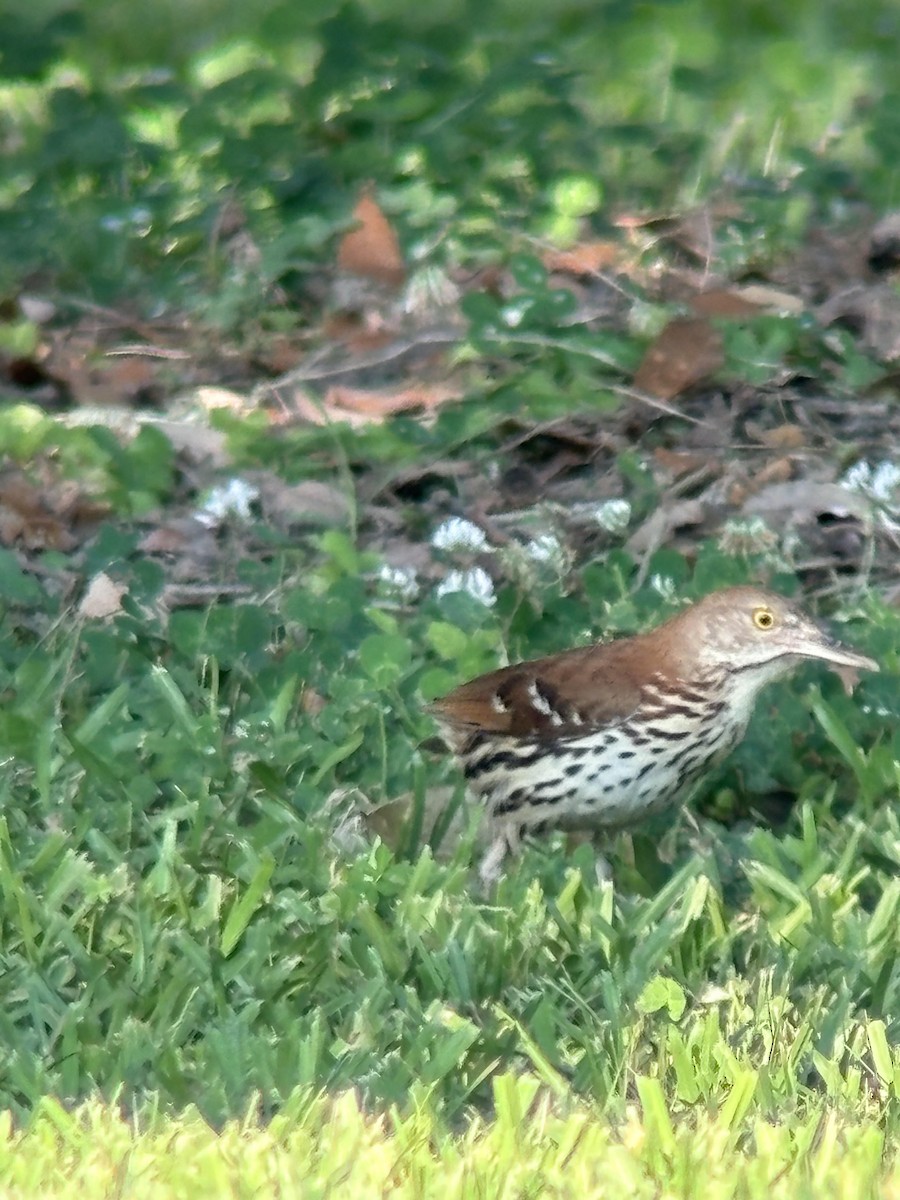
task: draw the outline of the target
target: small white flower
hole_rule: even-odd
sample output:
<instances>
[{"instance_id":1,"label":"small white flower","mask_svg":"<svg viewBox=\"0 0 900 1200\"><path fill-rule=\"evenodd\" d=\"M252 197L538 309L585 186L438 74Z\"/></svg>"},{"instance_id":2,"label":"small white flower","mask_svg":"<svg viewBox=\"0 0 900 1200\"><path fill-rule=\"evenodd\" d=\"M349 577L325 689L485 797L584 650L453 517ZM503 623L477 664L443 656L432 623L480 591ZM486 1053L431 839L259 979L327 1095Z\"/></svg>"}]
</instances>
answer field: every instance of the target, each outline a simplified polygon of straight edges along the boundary
<instances>
[{"instance_id":1,"label":"small white flower","mask_svg":"<svg viewBox=\"0 0 900 1200\"><path fill-rule=\"evenodd\" d=\"M558 537L552 533L542 533L525 545L525 554L535 562L554 563L558 561L563 552L563 548Z\"/></svg>"},{"instance_id":2,"label":"small white flower","mask_svg":"<svg viewBox=\"0 0 900 1200\"><path fill-rule=\"evenodd\" d=\"M776 552L778 545L778 535L772 531L761 517L755 516L745 519L733 519L725 522L720 531L718 539L719 548L726 554L737 556L764 554L771 556Z\"/></svg>"},{"instance_id":3,"label":"small white flower","mask_svg":"<svg viewBox=\"0 0 900 1200\"><path fill-rule=\"evenodd\" d=\"M383 562L378 571L378 578L384 591L401 602L409 602L415 599L419 592L419 585L415 569L410 566L403 566L395 567Z\"/></svg>"},{"instance_id":4,"label":"small white flower","mask_svg":"<svg viewBox=\"0 0 900 1200\"><path fill-rule=\"evenodd\" d=\"M861 460L852 465L845 473L841 481L844 486L852 490L859 491L868 490L872 472L870 464L866 460Z\"/></svg>"},{"instance_id":5,"label":"small white flower","mask_svg":"<svg viewBox=\"0 0 900 1200\"><path fill-rule=\"evenodd\" d=\"M451 517L441 523L431 536L431 545L437 549L451 551L465 551L471 553L482 551L488 548L487 540L483 531L475 524L463 518Z\"/></svg>"},{"instance_id":6,"label":"small white flower","mask_svg":"<svg viewBox=\"0 0 900 1200\"><path fill-rule=\"evenodd\" d=\"M407 284L403 299L404 310L411 314L427 313L446 308L459 301L460 289L441 268L434 265L425 265L414 273Z\"/></svg>"},{"instance_id":7,"label":"small white flower","mask_svg":"<svg viewBox=\"0 0 900 1200\"><path fill-rule=\"evenodd\" d=\"M897 502L895 494L900 486L900 466L892 462L882 461L874 467L864 459L852 466L845 474L842 480L843 485L852 490L863 493L888 506Z\"/></svg>"},{"instance_id":8,"label":"small white flower","mask_svg":"<svg viewBox=\"0 0 900 1200\"><path fill-rule=\"evenodd\" d=\"M530 298L522 301L509 303L504 306L501 311L501 317L504 324L509 328L517 328L522 322L532 306Z\"/></svg>"},{"instance_id":9,"label":"small white flower","mask_svg":"<svg viewBox=\"0 0 900 1200\"><path fill-rule=\"evenodd\" d=\"M196 519L207 528L215 528L231 516L245 522L251 519L251 506L260 496L257 488L238 478L232 478L227 484L211 489L203 505L195 514Z\"/></svg>"},{"instance_id":10,"label":"small white flower","mask_svg":"<svg viewBox=\"0 0 900 1200\"><path fill-rule=\"evenodd\" d=\"M451 570L436 588L436 595L441 596L454 592L463 591L468 593L485 606L492 606L496 601L493 582L487 572L478 566L461 571L457 570Z\"/></svg>"},{"instance_id":11,"label":"small white flower","mask_svg":"<svg viewBox=\"0 0 900 1200\"><path fill-rule=\"evenodd\" d=\"M608 532L614 534L622 533L626 530L631 518L631 505L626 499L614 498L599 503L595 506L593 514L595 521Z\"/></svg>"},{"instance_id":12,"label":"small white flower","mask_svg":"<svg viewBox=\"0 0 900 1200\"><path fill-rule=\"evenodd\" d=\"M655 574L650 577L650 585L662 598L668 601L673 600L676 595L676 583L671 577Z\"/></svg>"}]
</instances>

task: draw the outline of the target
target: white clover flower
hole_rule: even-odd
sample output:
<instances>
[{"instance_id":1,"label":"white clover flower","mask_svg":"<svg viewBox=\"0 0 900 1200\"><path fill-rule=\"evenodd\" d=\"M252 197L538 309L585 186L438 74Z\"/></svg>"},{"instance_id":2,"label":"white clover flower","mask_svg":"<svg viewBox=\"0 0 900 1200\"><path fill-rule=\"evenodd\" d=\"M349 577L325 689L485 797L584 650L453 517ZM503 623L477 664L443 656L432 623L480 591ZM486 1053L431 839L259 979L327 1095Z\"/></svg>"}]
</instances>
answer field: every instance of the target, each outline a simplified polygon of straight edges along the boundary
<instances>
[{"instance_id":1,"label":"white clover flower","mask_svg":"<svg viewBox=\"0 0 900 1200\"><path fill-rule=\"evenodd\" d=\"M746 519L732 519L723 524L718 537L719 548L726 554L737 556L759 554L773 555L778 546L778 536L761 517L756 516Z\"/></svg>"},{"instance_id":2,"label":"white clover flower","mask_svg":"<svg viewBox=\"0 0 900 1200\"><path fill-rule=\"evenodd\" d=\"M450 517L441 523L431 536L431 543L434 548L441 550L475 553L488 548L487 538L481 528L472 522L460 517Z\"/></svg>"},{"instance_id":3,"label":"white clover flower","mask_svg":"<svg viewBox=\"0 0 900 1200\"><path fill-rule=\"evenodd\" d=\"M546 563L556 563L563 553L563 548L559 538L554 533L542 533L527 543L524 548L527 556L534 561Z\"/></svg>"},{"instance_id":4,"label":"white clover flower","mask_svg":"<svg viewBox=\"0 0 900 1200\"><path fill-rule=\"evenodd\" d=\"M419 583L415 569L410 566L401 566L395 567L383 562L378 569L378 578L383 590L394 598L405 603L413 600L419 595Z\"/></svg>"},{"instance_id":5,"label":"white clover flower","mask_svg":"<svg viewBox=\"0 0 900 1200\"><path fill-rule=\"evenodd\" d=\"M662 598L668 601L675 599L676 595L676 584L674 579L657 573L652 575L650 579L650 585L657 593Z\"/></svg>"},{"instance_id":6,"label":"white clover flower","mask_svg":"<svg viewBox=\"0 0 900 1200\"><path fill-rule=\"evenodd\" d=\"M254 486L238 478L232 478L227 484L211 489L203 505L195 514L195 519L208 528L215 528L231 516L245 522L251 519L251 506L259 497L259 490Z\"/></svg>"},{"instance_id":7,"label":"white clover flower","mask_svg":"<svg viewBox=\"0 0 900 1200\"><path fill-rule=\"evenodd\" d=\"M407 313L414 314L446 308L459 300L460 290L443 269L435 265L431 264L423 266L412 275L406 287L403 299L403 308Z\"/></svg>"},{"instance_id":8,"label":"white clover flower","mask_svg":"<svg viewBox=\"0 0 900 1200\"><path fill-rule=\"evenodd\" d=\"M594 507L593 516L597 523L609 533L616 534L624 532L627 528L631 518L632 509L630 504L626 499L614 498L599 503Z\"/></svg>"},{"instance_id":9,"label":"white clover flower","mask_svg":"<svg viewBox=\"0 0 900 1200\"><path fill-rule=\"evenodd\" d=\"M488 607L496 603L493 581L486 571L479 567L475 567L464 570L451 570L437 586L436 593L438 597L454 592L461 591L466 592L479 602Z\"/></svg>"},{"instance_id":10,"label":"white clover flower","mask_svg":"<svg viewBox=\"0 0 900 1200\"><path fill-rule=\"evenodd\" d=\"M504 324L509 328L517 328L522 322L532 306L532 300L529 298L523 300L511 302L503 306L501 313L501 317Z\"/></svg>"},{"instance_id":11,"label":"white clover flower","mask_svg":"<svg viewBox=\"0 0 900 1200\"><path fill-rule=\"evenodd\" d=\"M896 503L895 494L900 486L900 466L892 462L882 461L873 467L869 462L862 460L853 465L845 474L841 481L844 486L854 491L861 492L884 504L890 505Z\"/></svg>"}]
</instances>

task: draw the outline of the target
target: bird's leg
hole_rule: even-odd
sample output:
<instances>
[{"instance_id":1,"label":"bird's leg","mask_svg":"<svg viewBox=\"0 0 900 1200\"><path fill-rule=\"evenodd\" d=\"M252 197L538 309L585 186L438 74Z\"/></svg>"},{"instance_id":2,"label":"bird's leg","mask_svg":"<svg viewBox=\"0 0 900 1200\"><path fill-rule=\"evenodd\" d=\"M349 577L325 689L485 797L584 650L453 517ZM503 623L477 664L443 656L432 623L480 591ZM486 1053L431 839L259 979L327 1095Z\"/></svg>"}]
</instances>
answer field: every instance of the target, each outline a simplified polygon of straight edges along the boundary
<instances>
[{"instance_id":1,"label":"bird's leg","mask_svg":"<svg viewBox=\"0 0 900 1200\"><path fill-rule=\"evenodd\" d=\"M592 840L592 844L594 851L594 870L597 884L602 884L608 882L613 883L613 872L611 864L601 849L601 844L605 849L605 839L601 839L599 835Z\"/></svg>"},{"instance_id":2,"label":"bird's leg","mask_svg":"<svg viewBox=\"0 0 900 1200\"><path fill-rule=\"evenodd\" d=\"M479 865L479 878L484 890L489 891L499 880L504 862L508 854L516 854L520 849L521 840L519 827L514 822L505 822L494 826L492 839Z\"/></svg>"},{"instance_id":3,"label":"bird's leg","mask_svg":"<svg viewBox=\"0 0 900 1200\"><path fill-rule=\"evenodd\" d=\"M566 833L566 850L570 855L579 845L590 844L594 854L594 869L597 883L601 883L613 880L613 873L611 865L605 855L609 837L601 831L579 830Z\"/></svg>"}]
</instances>

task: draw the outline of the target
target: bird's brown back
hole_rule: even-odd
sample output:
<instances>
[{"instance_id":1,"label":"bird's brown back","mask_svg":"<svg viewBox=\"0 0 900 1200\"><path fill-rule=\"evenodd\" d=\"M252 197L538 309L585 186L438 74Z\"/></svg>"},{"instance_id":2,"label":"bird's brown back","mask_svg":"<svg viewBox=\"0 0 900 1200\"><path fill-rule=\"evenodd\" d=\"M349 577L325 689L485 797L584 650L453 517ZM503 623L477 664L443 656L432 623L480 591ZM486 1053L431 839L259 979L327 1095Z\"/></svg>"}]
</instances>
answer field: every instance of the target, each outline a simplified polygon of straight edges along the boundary
<instances>
[{"instance_id":1,"label":"bird's brown back","mask_svg":"<svg viewBox=\"0 0 900 1200\"><path fill-rule=\"evenodd\" d=\"M659 634L665 626L646 634L569 650L555 655L495 670L463 685L432 705L431 710L444 727L463 736L467 730L477 728L486 733L521 737L551 733L560 738L584 733L584 726L600 726L626 719L637 709L647 680L678 673L677 657Z\"/></svg>"}]
</instances>

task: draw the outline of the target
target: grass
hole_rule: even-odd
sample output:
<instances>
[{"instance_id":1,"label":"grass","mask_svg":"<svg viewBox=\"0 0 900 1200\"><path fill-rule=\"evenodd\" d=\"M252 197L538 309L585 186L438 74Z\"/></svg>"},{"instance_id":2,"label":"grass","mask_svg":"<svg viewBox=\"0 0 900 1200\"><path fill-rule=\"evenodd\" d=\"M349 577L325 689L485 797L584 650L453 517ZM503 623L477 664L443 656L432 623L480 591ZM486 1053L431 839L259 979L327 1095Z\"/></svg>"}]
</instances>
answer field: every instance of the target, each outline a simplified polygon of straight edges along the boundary
<instances>
[{"instance_id":1,"label":"grass","mask_svg":"<svg viewBox=\"0 0 900 1200\"><path fill-rule=\"evenodd\" d=\"M737 1112L753 1081L738 1089L739 1102L672 1122L656 1079L644 1077L636 1081L637 1098L614 1131L586 1104L556 1100L533 1076L505 1074L494 1081L495 1116L489 1121L476 1119L463 1135L451 1135L435 1124L424 1106L407 1116L366 1114L351 1092L330 1099L298 1093L288 1111L261 1128L255 1110L215 1131L192 1111L174 1121L150 1115L138 1124L96 1103L69 1113L53 1100L43 1102L27 1134L0 1129L0 1185L10 1200L36 1195L62 1200L80 1195L153 1197L280 1196L390 1195L400 1197L430 1197L626 1195L636 1197L763 1197L803 1200L828 1194L840 1200L895 1194L898 1182L896 1154L872 1106L851 1116L822 1104L778 1124L760 1118L737 1120Z\"/></svg>"}]
</instances>

